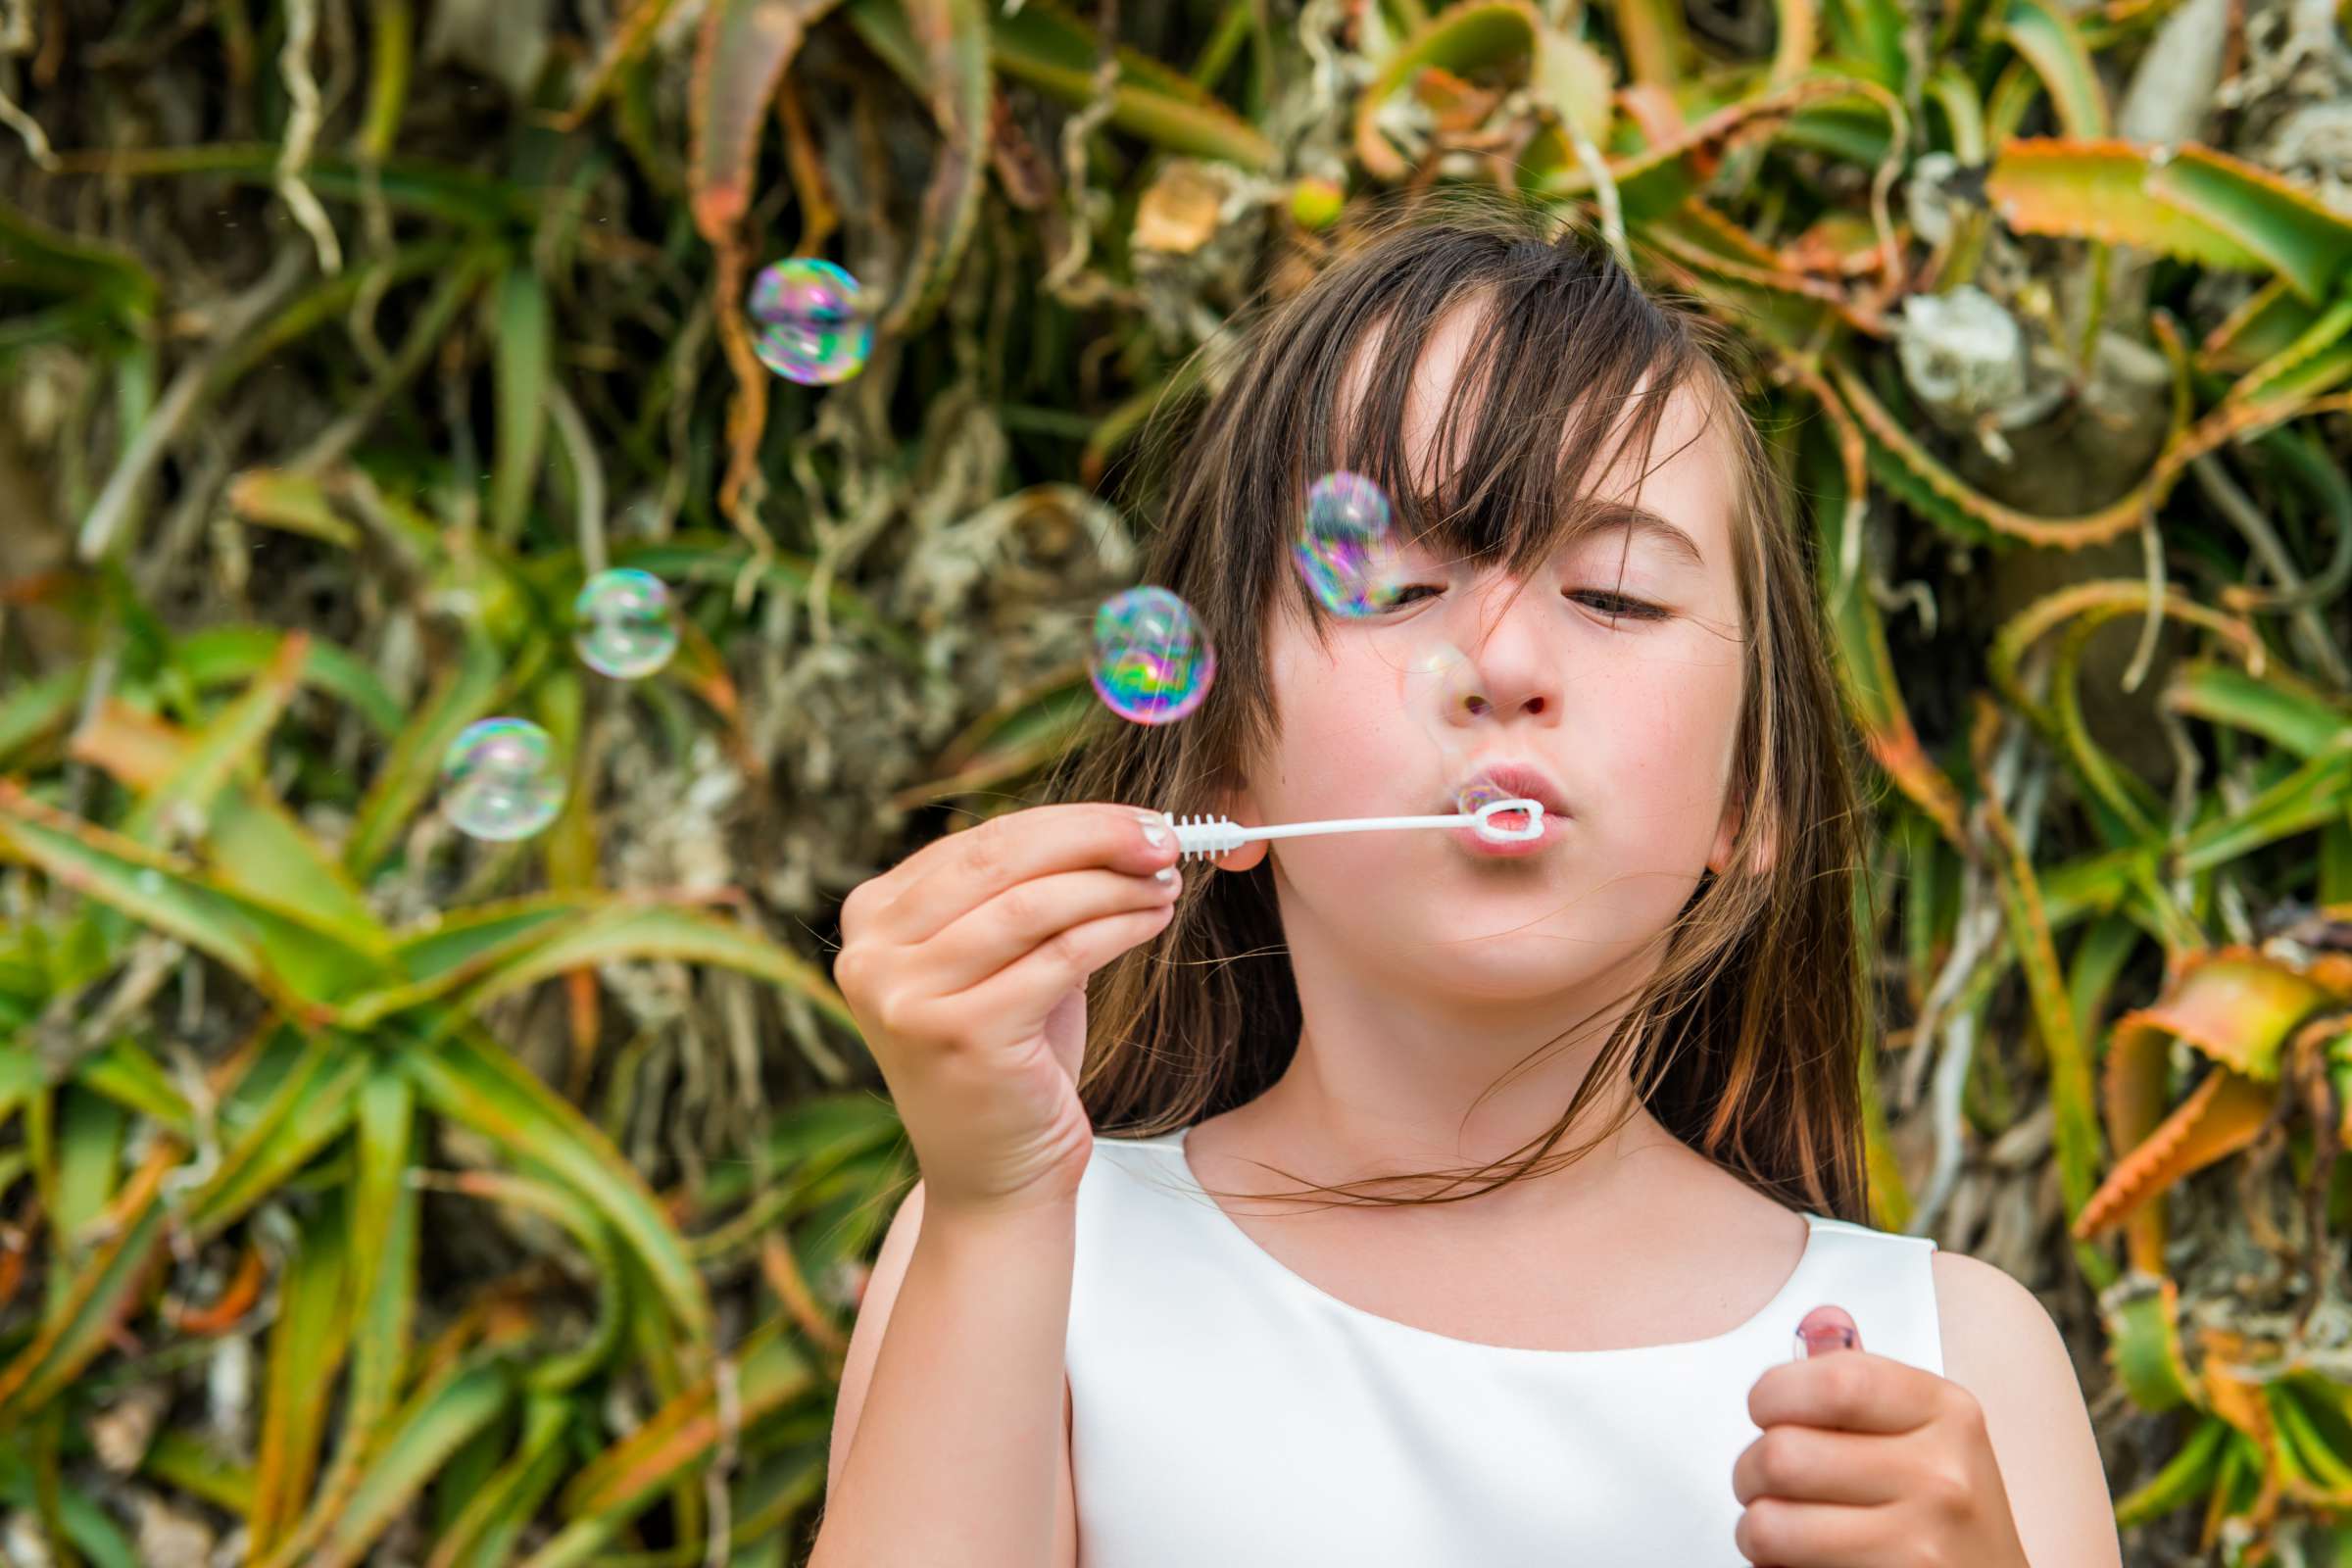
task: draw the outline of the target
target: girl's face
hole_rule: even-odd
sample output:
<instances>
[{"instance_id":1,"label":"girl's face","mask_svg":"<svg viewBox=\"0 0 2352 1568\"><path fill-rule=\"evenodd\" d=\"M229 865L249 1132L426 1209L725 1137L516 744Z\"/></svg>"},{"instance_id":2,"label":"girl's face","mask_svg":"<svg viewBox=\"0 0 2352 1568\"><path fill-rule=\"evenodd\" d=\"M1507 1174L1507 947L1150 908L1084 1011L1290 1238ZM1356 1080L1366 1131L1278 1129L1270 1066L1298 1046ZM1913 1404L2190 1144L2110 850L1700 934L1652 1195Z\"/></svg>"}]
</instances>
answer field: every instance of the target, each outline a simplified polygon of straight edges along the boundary
<instances>
[{"instance_id":1,"label":"girl's face","mask_svg":"<svg viewBox=\"0 0 2352 1568\"><path fill-rule=\"evenodd\" d=\"M1707 424L1698 396L1678 389L1659 421L1651 472L1635 484L1636 455L1622 452L1594 494L1648 509L1667 526L1606 525L1560 549L1540 574L1522 580L1408 547L1395 605L1362 619L1332 618L1325 647L1287 597L1267 644L1280 739L1228 807L1245 823L1456 811L1529 788L1458 794L1485 764L1515 763L1545 778L1560 808L1532 853L1478 854L1474 834L1423 830L1334 835L1252 846L1223 863L1242 871L1271 853L1287 939L1303 980L1318 960L1431 995L1494 1006L1557 997L1640 953L1676 917L1707 866L1723 869L1739 820L1725 808L1746 667L1734 558L1734 500L1730 445ZM1405 414L1404 453L1418 466L1474 319L1459 310L1433 334Z\"/></svg>"}]
</instances>

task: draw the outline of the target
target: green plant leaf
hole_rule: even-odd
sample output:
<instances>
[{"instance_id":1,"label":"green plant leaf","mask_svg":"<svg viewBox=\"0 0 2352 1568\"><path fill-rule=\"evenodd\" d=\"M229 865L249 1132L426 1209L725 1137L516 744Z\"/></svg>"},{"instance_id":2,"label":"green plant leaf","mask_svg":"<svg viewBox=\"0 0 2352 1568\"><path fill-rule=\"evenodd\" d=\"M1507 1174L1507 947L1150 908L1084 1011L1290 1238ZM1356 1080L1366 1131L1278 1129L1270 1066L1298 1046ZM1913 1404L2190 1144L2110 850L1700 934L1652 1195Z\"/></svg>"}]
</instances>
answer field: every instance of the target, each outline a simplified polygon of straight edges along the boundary
<instances>
[{"instance_id":1,"label":"green plant leaf","mask_svg":"<svg viewBox=\"0 0 2352 1568\"><path fill-rule=\"evenodd\" d=\"M254 625L219 624L193 630L173 644L172 662L198 690L252 679L277 648L282 635L271 628ZM370 665L335 643L312 636L300 673L301 683L345 703L382 736L398 732L405 711ZM5 740L0 738L0 755L5 755Z\"/></svg>"},{"instance_id":2,"label":"green plant leaf","mask_svg":"<svg viewBox=\"0 0 2352 1568\"><path fill-rule=\"evenodd\" d=\"M200 1238L217 1234L252 1208L341 1134L349 1124L356 1097L370 1070L367 1054L347 1041L323 1035L304 1041L297 1060L271 1090L252 1121L222 1152L217 1169L187 1203L183 1220Z\"/></svg>"},{"instance_id":3,"label":"green plant leaf","mask_svg":"<svg viewBox=\"0 0 2352 1568\"><path fill-rule=\"evenodd\" d=\"M306 1562L321 1568L344 1568L358 1561L392 1520L416 1496L457 1448L498 1417L514 1398L514 1388L506 1366L494 1358L471 1363L453 1363L427 1379L396 1416L342 1511Z\"/></svg>"},{"instance_id":4,"label":"green plant leaf","mask_svg":"<svg viewBox=\"0 0 2352 1568\"><path fill-rule=\"evenodd\" d=\"M2070 16L2044 0L2009 0L2001 28L2008 42L2030 61L2048 91L2065 134L2073 138L2099 138L2109 134L2109 114L2103 87L2086 45Z\"/></svg>"},{"instance_id":5,"label":"green plant leaf","mask_svg":"<svg viewBox=\"0 0 2352 1568\"><path fill-rule=\"evenodd\" d=\"M471 1128L566 1183L626 1240L683 1329L701 1339L710 1336L712 1316L704 1284L691 1265L683 1242L641 1178L598 1129L505 1054L462 1031L429 1048L405 1052L401 1058L422 1098L438 1111Z\"/></svg>"},{"instance_id":6,"label":"green plant leaf","mask_svg":"<svg viewBox=\"0 0 2352 1568\"><path fill-rule=\"evenodd\" d=\"M1274 147L1264 135L1182 74L1123 45L1116 49L1110 123L1165 150L1228 162L1252 171L1263 171L1274 163ZM1017 11L995 10L991 24L994 60L1000 70L1075 107L1091 101L1101 45L1089 28L1053 0L1027 0ZM911 80L921 92L923 58L919 51L892 47L891 23L905 24L896 0L849 0L845 14L873 47L906 74L910 66L917 74Z\"/></svg>"},{"instance_id":7,"label":"green plant leaf","mask_svg":"<svg viewBox=\"0 0 2352 1568\"><path fill-rule=\"evenodd\" d=\"M2001 144L1985 181L1985 194L2004 223L2016 232L2063 235L2128 243L2217 270L2265 271L2272 263L2236 234L2178 202L2166 199L2151 183L2148 150L2126 140L2013 137Z\"/></svg>"},{"instance_id":8,"label":"green plant leaf","mask_svg":"<svg viewBox=\"0 0 2352 1568\"><path fill-rule=\"evenodd\" d=\"M488 514L492 532L503 543L516 539L540 475L551 359L551 310L545 286L527 263L509 267L493 295L497 441Z\"/></svg>"},{"instance_id":9,"label":"green plant leaf","mask_svg":"<svg viewBox=\"0 0 2352 1568\"><path fill-rule=\"evenodd\" d=\"M345 1288L350 1255L346 1209L340 1195L333 1195L308 1217L277 1292L278 1313L270 1331L251 1508L246 1517L255 1559L265 1558L299 1518L317 1469L328 1403L321 1396L335 1378L343 1360L350 1326Z\"/></svg>"},{"instance_id":10,"label":"green plant leaf","mask_svg":"<svg viewBox=\"0 0 2352 1568\"><path fill-rule=\"evenodd\" d=\"M499 965L467 989L456 1004L466 1013L476 1011L491 999L566 972L606 961L662 957L722 965L797 992L843 1028L856 1031L856 1019L828 979L808 961L745 925L707 910L620 896L547 936L543 941Z\"/></svg>"},{"instance_id":11,"label":"green plant leaf","mask_svg":"<svg viewBox=\"0 0 2352 1568\"><path fill-rule=\"evenodd\" d=\"M1410 84L1423 69L1436 68L1459 74L1503 64L1532 65L1544 24L1533 8L1519 0L1460 0L1436 16L1389 56L1355 102L1353 149L1366 170L1386 181L1401 180L1409 171L1405 160L1379 129L1376 117L1392 98Z\"/></svg>"},{"instance_id":12,"label":"green plant leaf","mask_svg":"<svg viewBox=\"0 0 2352 1568\"><path fill-rule=\"evenodd\" d=\"M318 1018L329 998L356 989L381 972L374 960L334 936L207 879L176 857L166 856L34 801L14 781L0 776L0 850L19 856L81 894L206 953L265 991L289 1015Z\"/></svg>"},{"instance_id":13,"label":"green plant leaf","mask_svg":"<svg viewBox=\"0 0 2352 1568\"><path fill-rule=\"evenodd\" d=\"M47 1315L31 1343L0 1371L0 1430L10 1429L47 1406L105 1348L110 1332L131 1310L163 1233L164 1214L158 1194L175 1149L161 1145L126 1185L114 1206L114 1224L72 1279L58 1309Z\"/></svg>"},{"instance_id":14,"label":"green plant leaf","mask_svg":"<svg viewBox=\"0 0 2352 1568\"><path fill-rule=\"evenodd\" d=\"M2306 301L2317 303L2333 293L2352 272L2352 221L2271 170L2194 142L2182 144L2145 175L2144 186L2149 195L2224 233L2276 269Z\"/></svg>"},{"instance_id":15,"label":"green plant leaf","mask_svg":"<svg viewBox=\"0 0 2352 1568\"><path fill-rule=\"evenodd\" d=\"M508 1462L468 1498L449 1527L441 1533L426 1568L500 1568L508 1562L523 1531L563 1475L565 1462L573 1457L562 1441L572 1428L572 1404L565 1398L543 1394L524 1396L520 1436Z\"/></svg>"},{"instance_id":16,"label":"green plant leaf","mask_svg":"<svg viewBox=\"0 0 2352 1568\"><path fill-rule=\"evenodd\" d=\"M487 714L507 676L506 664L495 647L480 637L467 637L458 662L449 667L414 722L402 731L364 797L343 856L345 866L364 883L373 874L419 803L436 787L445 751L466 725Z\"/></svg>"},{"instance_id":17,"label":"green plant leaf","mask_svg":"<svg viewBox=\"0 0 2352 1568\"><path fill-rule=\"evenodd\" d=\"M565 1568L599 1547L672 1483L672 1478L707 1455L718 1437L716 1384L708 1377L682 1392L621 1442L590 1461L565 1488L560 1503L571 1523L528 1561L527 1568ZM813 1374L805 1356L782 1332L784 1319L775 1319L748 1336L732 1356L737 1417L744 1428L813 1389Z\"/></svg>"}]
</instances>

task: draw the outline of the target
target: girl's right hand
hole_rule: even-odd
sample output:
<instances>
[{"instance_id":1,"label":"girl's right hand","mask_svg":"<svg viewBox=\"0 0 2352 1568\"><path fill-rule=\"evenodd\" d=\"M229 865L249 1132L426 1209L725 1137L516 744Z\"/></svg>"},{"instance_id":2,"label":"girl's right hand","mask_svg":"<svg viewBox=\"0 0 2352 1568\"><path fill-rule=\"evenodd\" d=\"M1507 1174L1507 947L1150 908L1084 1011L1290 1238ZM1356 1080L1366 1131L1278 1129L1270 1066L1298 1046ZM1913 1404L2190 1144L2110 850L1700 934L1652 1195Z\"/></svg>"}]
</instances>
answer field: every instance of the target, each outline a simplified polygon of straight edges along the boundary
<instances>
[{"instance_id":1,"label":"girl's right hand","mask_svg":"<svg viewBox=\"0 0 2352 1568\"><path fill-rule=\"evenodd\" d=\"M1067 804L1025 808L932 842L889 870L853 888L844 905L834 977L878 1062L918 1159L928 1212L982 1215L1072 1200L1093 1149L1093 1128L1075 1090L1085 1044L1085 984L1095 969L1167 926L1180 889L1174 834L1163 815L1110 804Z\"/></svg>"}]
</instances>

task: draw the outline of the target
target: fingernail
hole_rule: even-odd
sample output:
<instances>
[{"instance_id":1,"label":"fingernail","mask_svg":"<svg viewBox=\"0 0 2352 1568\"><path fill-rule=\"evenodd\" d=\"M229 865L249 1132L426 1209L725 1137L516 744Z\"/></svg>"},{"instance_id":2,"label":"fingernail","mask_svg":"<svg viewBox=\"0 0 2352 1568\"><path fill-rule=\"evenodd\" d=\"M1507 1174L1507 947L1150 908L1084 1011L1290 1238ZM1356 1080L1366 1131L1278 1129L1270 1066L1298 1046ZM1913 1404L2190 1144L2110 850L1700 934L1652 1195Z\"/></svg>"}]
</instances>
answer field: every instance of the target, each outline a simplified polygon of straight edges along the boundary
<instances>
[{"instance_id":1,"label":"fingernail","mask_svg":"<svg viewBox=\"0 0 2352 1568\"><path fill-rule=\"evenodd\" d=\"M1179 880L1179 874L1175 867L1169 866L1160 869L1154 873L1155 880L1163 884L1176 884Z\"/></svg>"},{"instance_id":2,"label":"fingernail","mask_svg":"<svg viewBox=\"0 0 2352 1568\"><path fill-rule=\"evenodd\" d=\"M1825 1325L1812 1331L1809 1336L1801 1330L1795 1335L1795 1358L1802 1359L1811 1354L1824 1354L1836 1349L1851 1349L1856 1348L1857 1341L1854 1330L1846 1325Z\"/></svg>"},{"instance_id":3,"label":"fingernail","mask_svg":"<svg viewBox=\"0 0 2352 1568\"><path fill-rule=\"evenodd\" d=\"M1157 819L1144 818L1143 835L1149 845L1154 848L1163 846L1168 838L1166 829L1158 823Z\"/></svg>"}]
</instances>

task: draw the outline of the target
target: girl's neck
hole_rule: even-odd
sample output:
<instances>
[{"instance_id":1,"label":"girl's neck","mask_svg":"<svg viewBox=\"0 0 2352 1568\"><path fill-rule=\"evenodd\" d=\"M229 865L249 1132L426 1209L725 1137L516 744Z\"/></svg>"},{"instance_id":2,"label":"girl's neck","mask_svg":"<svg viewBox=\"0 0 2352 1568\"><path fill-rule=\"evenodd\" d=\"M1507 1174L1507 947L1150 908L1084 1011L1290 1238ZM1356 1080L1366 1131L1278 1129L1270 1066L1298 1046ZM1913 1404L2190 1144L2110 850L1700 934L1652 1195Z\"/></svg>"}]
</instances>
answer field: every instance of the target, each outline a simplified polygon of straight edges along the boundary
<instances>
[{"instance_id":1,"label":"girl's neck","mask_svg":"<svg viewBox=\"0 0 2352 1568\"><path fill-rule=\"evenodd\" d=\"M1250 1103L1217 1118L1212 1141L1217 1156L1267 1163L1305 1181L1333 1185L1390 1176L1461 1169L1522 1158L1563 1113L1583 1069L1557 1094L1544 1090L1541 1068L1491 1094L1465 1121L1468 1104L1387 1100L1355 1092L1335 1093L1304 1042L1287 1074ZM1519 1181L1452 1206L1500 1209L1606 1206L1634 1156L1655 1152L1687 1155L1690 1152L1634 1098L1621 1074L1546 1154L1546 1158L1590 1142L1632 1102L1632 1114L1594 1149L1561 1169ZM1243 1184L1260 1191L1286 1190L1293 1182L1252 1165ZM1634 1174L1655 1169L1658 1161L1645 1158Z\"/></svg>"}]
</instances>

